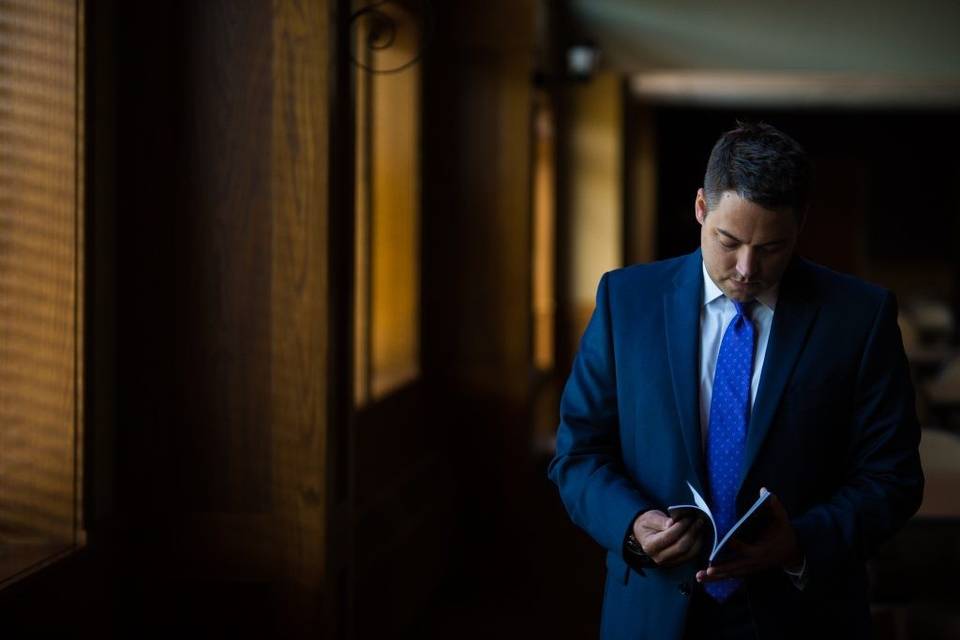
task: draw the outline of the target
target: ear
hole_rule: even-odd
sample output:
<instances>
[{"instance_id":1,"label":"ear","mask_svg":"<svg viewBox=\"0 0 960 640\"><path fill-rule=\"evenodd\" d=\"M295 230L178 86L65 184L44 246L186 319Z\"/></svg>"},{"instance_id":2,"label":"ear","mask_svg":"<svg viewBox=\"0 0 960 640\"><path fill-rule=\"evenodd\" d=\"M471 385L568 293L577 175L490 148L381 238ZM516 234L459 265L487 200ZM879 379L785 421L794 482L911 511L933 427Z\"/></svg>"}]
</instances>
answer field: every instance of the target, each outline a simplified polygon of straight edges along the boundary
<instances>
[{"instance_id":1,"label":"ear","mask_svg":"<svg viewBox=\"0 0 960 640\"><path fill-rule=\"evenodd\" d=\"M695 215L697 220L700 225L703 225L708 212L708 209L703 188L698 189L695 201Z\"/></svg>"}]
</instances>

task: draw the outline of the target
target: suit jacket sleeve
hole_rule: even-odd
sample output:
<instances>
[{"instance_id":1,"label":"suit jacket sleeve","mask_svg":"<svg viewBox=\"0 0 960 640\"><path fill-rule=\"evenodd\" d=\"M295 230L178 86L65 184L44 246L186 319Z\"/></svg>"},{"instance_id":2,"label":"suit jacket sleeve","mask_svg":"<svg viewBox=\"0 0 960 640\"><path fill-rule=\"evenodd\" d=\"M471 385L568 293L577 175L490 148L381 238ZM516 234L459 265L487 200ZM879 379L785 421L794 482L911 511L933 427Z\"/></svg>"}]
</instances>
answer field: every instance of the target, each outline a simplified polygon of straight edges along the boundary
<instances>
[{"instance_id":1,"label":"suit jacket sleeve","mask_svg":"<svg viewBox=\"0 0 960 640\"><path fill-rule=\"evenodd\" d=\"M920 434L914 406L914 393L897 323L897 306L893 295L887 292L876 316L859 365L854 402L854 422L849 443L849 472L846 480L825 503L819 504L793 520L793 524L801 547L806 554L811 582L848 569L853 563L862 564L879 544L896 532L917 509L922 498L923 479L918 450Z\"/></svg>"},{"instance_id":2,"label":"suit jacket sleeve","mask_svg":"<svg viewBox=\"0 0 960 640\"><path fill-rule=\"evenodd\" d=\"M583 337L561 400L556 454L549 467L548 476L558 486L561 498L572 520L605 548L621 555L624 541L637 515L651 507L626 474L620 445L616 369L607 273L599 283L595 310Z\"/></svg>"}]
</instances>

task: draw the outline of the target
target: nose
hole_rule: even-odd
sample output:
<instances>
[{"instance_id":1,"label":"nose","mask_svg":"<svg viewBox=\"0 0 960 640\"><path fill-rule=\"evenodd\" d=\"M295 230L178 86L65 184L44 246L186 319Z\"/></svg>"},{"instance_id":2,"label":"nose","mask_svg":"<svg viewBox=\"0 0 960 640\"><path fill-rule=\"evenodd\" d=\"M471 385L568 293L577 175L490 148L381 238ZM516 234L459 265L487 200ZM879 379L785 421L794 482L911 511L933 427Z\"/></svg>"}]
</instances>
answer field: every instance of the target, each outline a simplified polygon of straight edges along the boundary
<instances>
[{"instance_id":1,"label":"nose","mask_svg":"<svg viewBox=\"0 0 960 640\"><path fill-rule=\"evenodd\" d=\"M757 251L749 247L743 246L738 254L737 259L736 270L743 281L751 281L757 276L758 268Z\"/></svg>"}]
</instances>

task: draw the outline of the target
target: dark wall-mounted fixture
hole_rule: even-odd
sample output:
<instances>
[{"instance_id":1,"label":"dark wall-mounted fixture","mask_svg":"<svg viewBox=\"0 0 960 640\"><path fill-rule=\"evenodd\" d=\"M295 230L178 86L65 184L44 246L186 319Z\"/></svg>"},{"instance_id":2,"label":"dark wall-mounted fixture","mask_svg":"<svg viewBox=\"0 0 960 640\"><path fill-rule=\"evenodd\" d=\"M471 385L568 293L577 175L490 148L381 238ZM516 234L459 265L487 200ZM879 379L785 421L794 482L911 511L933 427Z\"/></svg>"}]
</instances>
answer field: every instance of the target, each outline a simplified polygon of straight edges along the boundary
<instances>
[{"instance_id":1,"label":"dark wall-mounted fixture","mask_svg":"<svg viewBox=\"0 0 960 640\"><path fill-rule=\"evenodd\" d=\"M352 39L351 60L355 66L371 73L382 74L398 73L418 63L426 52L433 35L434 19L430 4L427 0L414 1L392 0L382 0L365 5L353 12L349 17L350 31ZM403 35L400 30L404 28L411 28L403 19L406 15L416 21L413 27L419 31L418 45L410 58L398 64L382 68L371 62L375 53L393 47Z\"/></svg>"}]
</instances>

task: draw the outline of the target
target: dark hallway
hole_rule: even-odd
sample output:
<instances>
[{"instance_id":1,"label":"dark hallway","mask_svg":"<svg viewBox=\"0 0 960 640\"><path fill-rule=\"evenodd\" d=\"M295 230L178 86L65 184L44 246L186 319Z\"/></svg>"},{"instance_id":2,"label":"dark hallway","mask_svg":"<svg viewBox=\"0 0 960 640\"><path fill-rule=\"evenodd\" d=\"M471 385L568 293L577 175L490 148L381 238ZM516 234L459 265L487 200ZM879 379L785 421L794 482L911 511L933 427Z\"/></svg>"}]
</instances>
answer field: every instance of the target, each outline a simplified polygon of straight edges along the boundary
<instances>
[{"instance_id":1,"label":"dark hallway","mask_svg":"<svg viewBox=\"0 0 960 640\"><path fill-rule=\"evenodd\" d=\"M851 23L857 3L774 10L758 0L720 12L704 3L558 0L431 1L427 0L179 0L158 4L100 0L0 0L0 407L0 615L6 637L112 637L419 638L597 638L604 595L605 550L570 519L546 470L555 452L560 399L605 272L689 253L700 245L694 202L714 140L740 120L769 122L801 140L816 166L812 208L798 245L802 256L894 291L900 304L899 324L916 390L926 491L920 511L869 562L870 613L878 639L917 640L960 637L960 592L951 579L960 569L960 333L960 206L955 195L960 176L960 12L953 3L931 1L909 14L895 2L877 2L871 28Z\"/></svg>"}]
</instances>

